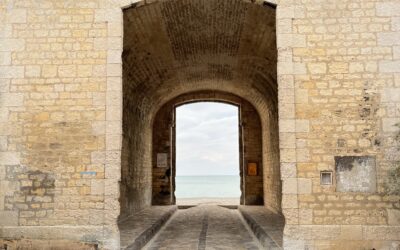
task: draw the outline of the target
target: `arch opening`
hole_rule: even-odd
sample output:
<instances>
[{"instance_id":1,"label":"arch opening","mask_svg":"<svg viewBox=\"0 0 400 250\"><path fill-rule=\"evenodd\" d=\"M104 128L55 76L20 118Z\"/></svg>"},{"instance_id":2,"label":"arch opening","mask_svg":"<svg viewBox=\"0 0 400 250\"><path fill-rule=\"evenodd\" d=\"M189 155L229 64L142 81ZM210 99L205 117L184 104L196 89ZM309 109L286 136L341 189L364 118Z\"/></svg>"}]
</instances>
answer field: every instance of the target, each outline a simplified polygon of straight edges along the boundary
<instances>
[{"instance_id":1,"label":"arch opening","mask_svg":"<svg viewBox=\"0 0 400 250\"><path fill-rule=\"evenodd\" d=\"M169 101L160 108L155 117L153 124L153 168L152 205L169 205L177 203L175 194L176 186L175 180L176 176L176 112L175 114L176 107L190 103L203 102L213 102L228 103L237 107L239 112L238 131L238 167L240 179L240 204L255 205L264 205L264 200L263 177L262 130L261 119L256 109L249 102L238 96L228 93L216 91L201 91L181 95ZM170 152L168 160L170 164L170 168L166 169L161 169L157 168L157 154L160 152ZM252 165L253 173L249 173L248 165Z\"/></svg>"},{"instance_id":2,"label":"arch opening","mask_svg":"<svg viewBox=\"0 0 400 250\"><path fill-rule=\"evenodd\" d=\"M259 116L260 126L260 133L262 176L262 204L275 211L280 213L282 196L279 163L276 62L277 58L275 22L275 9L267 5L261 5L239 0L208 1L192 0L188 1L178 0L168 0L141 4L123 10L124 25L123 64L123 131L120 197L121 218L152 205L153 198L154 128L158 112L172 101L183 102L205 100L229 102L227 96L234 96L236 102L247 102Z\"/></svg>"},{"instance_id":3,"label":"arch opening","mask_svg":"<svg viewBox=\"0 0 400 250\"><path fill-rule=\"evenodd\" d=\"M239 204L241 192L240 171L239 125L240 125L239 106L229 104L221 102L206 102L193 102L175 107L175 148L176 170L175 181L176 185L175 189L176 205L185 205L198 204L201 202L211 202L230 205Z\"/></svg>"}]
</instances>

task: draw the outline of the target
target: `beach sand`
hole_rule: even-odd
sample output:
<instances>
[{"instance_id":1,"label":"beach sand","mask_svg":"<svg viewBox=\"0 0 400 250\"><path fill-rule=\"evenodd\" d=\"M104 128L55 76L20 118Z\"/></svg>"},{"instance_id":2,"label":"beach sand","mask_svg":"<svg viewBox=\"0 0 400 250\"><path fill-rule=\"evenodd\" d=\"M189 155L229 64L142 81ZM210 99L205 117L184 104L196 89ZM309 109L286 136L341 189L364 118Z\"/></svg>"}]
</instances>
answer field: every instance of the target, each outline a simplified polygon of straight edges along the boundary
<instances>
[{"instance_id":1,"label":"beach sand","mask_svg":"<svg viewBox=\"0 0 400 250\"><path fill-rule=\"evenodd\" d=\"M207 204L212 205L210 204L219 205L238 205L240 204L240 200L238 196L238 198L209 198L203 197L205 198L177 198L176 200L176 204L179 205L196 205Z\"/></svg>"}]
</instances>

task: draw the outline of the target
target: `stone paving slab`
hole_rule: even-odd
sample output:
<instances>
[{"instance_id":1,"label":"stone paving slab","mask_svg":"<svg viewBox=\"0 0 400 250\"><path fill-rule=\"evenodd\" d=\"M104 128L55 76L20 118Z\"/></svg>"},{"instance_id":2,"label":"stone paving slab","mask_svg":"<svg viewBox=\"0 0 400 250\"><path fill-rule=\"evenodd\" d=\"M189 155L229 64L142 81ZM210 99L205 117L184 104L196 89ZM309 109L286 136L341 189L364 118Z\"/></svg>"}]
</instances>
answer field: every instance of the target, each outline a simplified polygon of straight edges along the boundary
<instances>
[{"instance_id":1,"label":"stone paving slab","mask_svg":"<svg viewBox=\"0 0 400 250\"><path fill-rule=\"evenodd\" d=\"M173 216L168 223L144 249L151 250L178 250L182 249L214 250L243 249L250 250L263 249L257 240L246 227L245 223L236 209L230 209L215 205L200 205L195 207L179 210Z\"/></svg>"},{"instance_id":2,"label":"stone paving slab","mask_svg":"<svg viewBox=\"0 0 400 250\"><path fill-rule=\"evenodd\" d=\"M176 206L153 206L137 213L120 221L119 224L121 244L121 249L141 249L160 229L174 213L174 212L178 210Z\"/></svg>"},{"instance_id":3,"label":"stone paving slab","mask_svg":"<svg viewBox=\"0 0 400 250\"><path fill-rule=\"evenodd\" d=\"M284 219L282 215L277 214L266 208L262 206L239 206L239 210L242 215L249 226L264 248L269 249L282 249L283 241Z\"/></svg>"}]
</instances>

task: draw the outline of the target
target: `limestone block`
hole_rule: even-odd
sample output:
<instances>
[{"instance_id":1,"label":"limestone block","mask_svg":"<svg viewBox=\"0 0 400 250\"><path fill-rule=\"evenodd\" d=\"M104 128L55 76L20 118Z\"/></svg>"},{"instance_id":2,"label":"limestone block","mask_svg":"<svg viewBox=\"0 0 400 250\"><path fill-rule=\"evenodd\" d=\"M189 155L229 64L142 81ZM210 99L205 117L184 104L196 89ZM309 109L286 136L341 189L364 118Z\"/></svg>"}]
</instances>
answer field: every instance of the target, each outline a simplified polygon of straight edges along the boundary
<instances>
[{"instance_id":1,"label":"limestone block","mask_svg":"<svg viewBox=\"0 0 400 250\"><path fill-rule=\"evenodd\" d=\"M296 89L295 94L295 103L304 104L304 103L308 103L309 96L308 94L308 90L306 89Z\"/></svg>"},{"instance_id":2,"label":"limestone block","mask_svg":"<svg viewBox=\"0 0 400 250\"><path fill-rule=\"evenodd\" d=\"M285 217L285 224L286 222L285 228L289 225L298 224L299 222L299 216L298 209L284 208L286 209L282 209Z\"/></svg>"},{"instance_id":3,"label":"limestone block","mask_svg":"<svg viewBox=\"0 0 400 250\"><path fill-rule=\"evenodd\" d=\"M400 31L400 17L392 17L392 21L391 23L392 27L392 31Z\"/></svg>"},{"instance_id":4,"label":"limestone block","mask_svg":"<svg viewBox=\"0 0 400 250\"><path fill-rule=\"evenodd\" d=\"M40 66L35 65L31 65L29 66L25 66L25 77L40 77L41 73L41 71Z\"/></svg>"},{"instance_id":5,"label":"limestone block","mask_svg":"<svg viewBox=\"0 0 400 250\"><path fill-rule=\"evenodd\" d=\"M0 151L6 151L8 146L8 137L6 136L0 136Z\"/></svg>"},{"instance_id":6,"label":"limestone block","mask_svg":"<svg viewBox=\"0 0 400 250\"><path fill-rule=\"evenodd\" d=\"M289 61L290 62L286 62L278 61L277 69L278 75L290 75L294 73L294 69L293 62Z\"/></svg>"},{"instance_id":7,"label":"limestone block","mask_svg":"<svg viewBox=\"0 0 400 250\"><path fill-rule=\"evenodd\" d=\"M393 58L396 59L400 59L400 46L397 46L393 47Z\"/></svg>"},{"instance_id":8,"label":"limestone block","mask_svg":"<svg viewBox=\"0 0 400 250\"><path fill-rule=\"evenodd\" d=\"M298 193L301 194L311 194L312 192L312 180L307 178L298 178Z\"/></svg>"},{"instance_id":9,"label":"limestone block","mask_svg":"<svg viewBox=\"0 0 400 250\"><path fill-rule=\"evenodd\" d=\"M280 119L279 122L279 132L296 132L296 123L294 119Z\"/></svg>"},{"instance_id":10,"label":"limestone block","mask_svg":"<svg viewBox=\"0 0 400 250\"><path fill-rule=\"evenodd\" d=\"M107 11L109 10L105 9L96 9L94 13L94 22L97 23L102 22L106 22L108 17L107 16Z\"/></svg>"},{"instance_id":11,"label":"limestone block","mask_svg":"<svg viewBox=\"0 0 400 250\"><path fill-rule=\"evenodd\" d=\"M122 92L118 91L107 91L106 94L106 105L109 106L118 106L122 107Z\"/></svg>"},{"instance_id":12,"label":"limestone block","mask_svg":"<svg viewBox=\"0 0 400 250\"><path fill-rule=\"evenodd\" d=\"M292 19L288 18L284 18L286 19L278 19L277 22L277 33L281 34L285 34L292 33Z\"/></svg>"},{"instance_id":13,"label":"limestone block","mask_svg":"<svg viewBox=\"0 0 400 250\"><path fill-rule=\"evenodd\" d=\"M93 68L93 76L100 77L107 76L107 69L106 65L94 65Z\"/></svg>"},{"instance_id":14,"label":"limestone block","mask_svg":"<svg viewBox=\"0 0 400 250\"><path fill-rule=\"evenodd\" d=\"M93 195L103 195L104 193L105 188L104 181L103 179L97 180L99 179L93 179L92 181L91 179L91 184L90 188L92 196Z\"/></svg>"},{"instance_id":15,"label":"limestone block","mask_svg":"<svg viewBox=\"0 0 400 250\"><path fill-rule=\"evenodd\" d=\"M76 66L74 65L60 65L58 68L58 73L59 77L75 77L76 75Z\"/></svg>"},{"instance_id":16,"label":"limestone block","mask_svg":"<svg viewBox=\"0 0 400 250\"><path fill-rule=\"evenodd\" d=\"M123 3L120 2L118 7L116 9L115 6L113 6L114 8L107 9L107 14L106 12L107 20L108 22L121 23L122 21L122 11L121 7L123 7ZM132 0L131 2L133 2Z\"/></svg>"},{"instance_id":17,"label":"limestone block","mask_svg":"<svg viewBox=\"0 0 400 250\"><path fill-rule=\"evenodd\" d=\"M121 106L118 106L115 105L111 106L107 106L106 109L106 120L109 121L121 121L122 119L122 115Z\"/></svg>"},{"instance_id":18,"label":"limestone block","mask_svg":"<svg viewBox=\"0 0 400 250\"><path fill-rule=\"evenodd\" d=\"M5 165L16 165L20 164L20 153L16 152L0 152L0 162Z\"/></svg>"},{"instance_id":19,"label":"limestone block","mask_svg":"<svg viewBox=\"0 0 400 250\"><path fill-rule=\"evenodd\" d=\"M119 165L121 162L121 153L120 151L116 151L108 150L110 151L106 151L106 163L108 164L115 165Z\"/></svg>"},{"instance_id":20,"label":"limestone block","mask_svg":"<svg viewBox=\"0 0 400 250\"><path fill-rule=\"evenodd\" d=\"M280 133L279 142L280 149L281 148L295 148L296 146L296 142L295 133Z\"/></svg>"},{"instance_id":21,"label":"limestone block","mask_svg":"<svg viewBox=\"0 0 400 250\"><path fill-rule=\"evenodd\" d=\"M303 75L307 74L306 65L305 63L293 63L293 74L298 75Z\"/></svg>"},{"instance_id":22,"label":"limestone block","mask_svg":"<svg viewBox=\"0 0 400 250\"><path fill-rule=\"evenodd\" d=\"M107 51L107 63L110 64L118 64L122 63L122 57L121 59L122 51L120 50L111 50L111 49Z\"/></svg>"},{"instance_id":23,"label":"limestone block","mask_svg":"<svg viewBox=\"0 0 400 250\"><path fill-rule=\"evenodd\" d=\"M283 245L284 249L294 250L305 249L306 249L306 245L304 240L293 239L289 238L291 237L285 236L283 238Z\"/></svg>"},{"instance_id":24,"label":"limestone block","mask_svg":"<svg viewBox=\"0 0 400 250\"><path fill-rule=\"evenodd\" d=\"M298 192L298 183L297 178L287 178L282 180L282 193L285 194L297 194Z\"/></svg>"},{"instance_id":25,"label":"limestone block","mask_svg":"<svg viewBox=\"0 0 400 250\"><path fill-rule=\"evenodd\" d=\"M325 74L327 69L326 63L308 63L307 65L308 69L311 74Z\"/></svg>"},{"instance_id":26,"label":"limestone block","mask_svg":"<svg viewBox=\"0 0 400 250\"><path fill-rule=\"evenodd\" d=\"M396 132L398 129L399 128L395 126L395 124L400 123L400 119L398 118L383 118L382 121L382 128L384 132Z\"/></svg>"},{"instance_id":27,"label":"limestone block","mask_svg":"<svg viewBox=\"0 0 400 250\"><path fill-rule=\"evenodd\" d=\"M92 124L92 134L95 135L105 135L105 134L106 128L105 130L106 124L105 126L106 122L104 121L93 121Z\"/></svg>"},{"instance_id":28,"label":"limestone block","mask_svg":"<svg viewBox=\"0 0 400 250\"><path fill-rule=\"evenodd\" d=\"M25 9L12 9L7 11L7 18L9 23L26 23L27 15L27 10Z\"/></svg>"},{"instance_id":29,"label":"limestone block","mask_svg":"<svg viewBox=\"0 0 400 250\"><path fill-rule=\"evenodd\" d=\"M9 92L10 80L11 79L0 79L0 92L5 93L5 92Z\"/></svg>"},{"instance_id":30,"label":"limestone block","mask_svg":"<svg viewBox=\"0 0 400 250\"><path fill-rule=\"evenodd\" d=\"M10 65L11 63L11 52L0 52L0 65Z\"/></svg>"},{"instance_id":31,"label":"limestone block","mask_svg":"<svg viewBox=\"0 0 400 250\"><path fill-rule=\"evenodd\" d=\"M122 38L120 37L109 37L107 40L107 48L113 50L122 50Z\"/></svg>"},{"instance_id":32,"label":"limestone block","mask_svg":"<svg viewBox=\"0 0 400 250\"><path fill-rule=\"evenodd\" d=\"M8 23L10 24L2 23L4 24L0 24L0 38L11 38L12 36L12 24ZM4 48L2 48L6 50L4 51L9 51L11 50L7 50ZM0 50L1 52L1 48Z\"/></svg>"},{"instance_id":33,"label":"limestone block","mask_svg":"<svg viewBox=\"0 0 400 250\"><path fill-rule=\"evenodd\" d=\"M400 227L396 226L364 226L363 229L363 239L366 240L398 240L399 238L398 239L400 232Z\"/></svg>"},{"instance_id":34,"label":"limestone block","mask_svg":"<svg viewBox=\"0 0 400 250\"><path fill-rule=\"evenodd\" d=\"M106 94L103 92L95 92L92 94L93 100L92 104L95 106L105 106L106 104Z\"/></svg>"},{"instance_id":35,"label":"limestone block","mask_svg":"<svg viewBox=\"0 0 400 250\"><path fill-rule=\"evenodd\" d=\"M1 192L0 194L0 211L4 210L4 196L1 195Z\"/></svg>"},{"instance_id":36,"label":"limestone block","mask_svg":"<svg viewBox=\"0 0 400 250\"><path fill-rule=\"evenodd\" d=\"M109 150L120 150L121 148L122 136L120 135L108 135L107 133L106 138L106 149Z\"/></svg>"},{"instance_id":37,"label":"limestone block","mask_svg":"<svg viewBox=\"0 0 400 250\"><path fill-rule=\"evenodd\" d=\"M295 11L293 6L278 6L277 11L277 19L293 18L295 17Z\"/></svg>"},{"instance_id":38,"label":"limestone block","mask_svg":"<svg viewBox=\"0 0 400 250\"><path fill-rule=\"evenodd\" d=\"M107 50L108 42L107 38L101 37L96 37L95 39L94 37L93 44L94 50Z\"/></svg>"},{"instance_id":39,"label":"limestone block","mask_svg":"<svg viewBox=\"0 0 400 250\"><path fill-rule=\"evenodd\" d=\"M383 88L381 94L381 102L384 103L391 103L400 102L400 88Z\"/></svg>"},{"instance_id":40,"label":"limestone block","mask_svg":"<svg viewBox=\"0 0 400 250\"><path fill-rule=\"evenodd\" d=\"M400 32L385 32L381 33L378 33L377 35L378 41L378 45L383 46L389 46L396 45L400 45Z\"/></svg>"},{"instance_id":41,"label":"limestone block","mask_svg":"<svg viewBox=\"0 0 400 250\"><path fill-rule=\"evenodd\" d=\"M0 211L0 226L18 226L18 212L16 211Z\"/></svg>"},{"instance_id":42,"label":"limestone block","mask_svg":"<svg viewBox=\"0 0 400 250\"><path fill-rule=\"evenodd\" d=\"M123 26L122 22L108 22L108 36L111 37L122 37L123 30Z\"/></svg>"},{"instance_id":43,"label":"limestone block","mask_svg":"<svg viewBox=\"0 0 400 250\"><path fill-rule=\"evenodd\" d=\"M348 63L346 62L332 62L328 64L329 72L335 74L344 73L348 73Z\"/></svg>"},{"instance_id":44,"label":"limestone block","mask_svg":"<svg viewBox=\"0 0 400 250\"><path fill-rule=\"evenodd\" d=\"M119 182L114 179L106 179L105 182L105 195L113 197L119 197Z\"/></svg>"},{"instance_id":45,"label":"limestone block","mask_svg":"<svg viewBox=\"0 0 400 250\"><path fill-rule=\"evenodd\" d=\"M120 121L108 121L106 125L106 133L109 134L113 134L118 135L122 134L122 125Z\"/></svg>"},{"instance_id":46,"label":"limestone block","mask_svg":"<svg viewBox=\"0 0 400 250\"><path fill-rule=\"evenodd\" d=\"M110 91L121 91L122 93L122 78L120 77L107 77L107 90Z\"/></svg>"},{"instance_id":47,"label":"limestone block","mask_svg":"<svg viewBox=\"0 0 400 250\"><path fill-rule=\"evenodd\" d=\"M294 103L294 89L283 89L278 91L278 98L280 103Z\"/></svg>"},{"instance_id":48,"label":"limestone block","mask_svg":"<svg viewBox=\"0 0 400 250\"><path fill-rule=\"evenodd\" d=\"M293 53L292 48L288 47L283 47L278 49L278 62L292 62L293 60Z\"/></svg>"},{"instance_id":49,"label":"limestone block","mask_svg":"<svg viewBox=\"0 0 400 250\"><path fill-rule=\"evenodd\" d=\"M78 65L77 68L77 72L76 76L79 77L88 77L92 76L92 73L93 69L92 65Z\"/></svg>"},{"instance_id":50,"label":"limestone block","mask_svg":"<svg viewBox=\"0 0 400 250\"><path fill-rule=\"evenodd\" d=\"M398 209L387 209L388 219L388 224L390 225L399 226L400 224L400 210Z\"/></svg>"},{"instance_id":51,"label":"limestone block","mask_svg":"<svg viewBox=\"0 0 400 250\"><path fill-rule=\"evenodd\" d=\"M24 67L22 66L0 66L0 78L23 78L24 76Z\"/></svg>"},{"instance_id":52,"label":"limestone block","mask_svg":"<svg viewBox=\"0 0 400 250\"><path fill-rule=\"evenodd\" d=\"M288 75L280 74L278 77L278 87L280 92L283 89L287 89L294 88L294 77L292 75ZM279 61L278 64L279 66Z\"/></svg>"},{"instance_id":53,"label":"limestone block","mask_svg":"<svg viewBox=\"0 0 400 250\"><path fill-rule=\"evenodd\" d=\"M377 2L376 5L376 14L379 16L400 16L400 3L396 1L389 1L385 2Z\"/></svg>"},{"instance_id":54,"label":"limestone block","mask_svg":"<svg viewBox=\"0 0 400 250\"><path fill-rule=\"evenodd\" d=\"M42 68L42 77L47 78L56 77L57 75L57 66L53 65L43 65Z\"/></svg>"},{"instance_id":55,"label":"limestone block","mask_svg":"<svg viewBox=\"0 0 400 250\"><path fill-rule=\"evenodd\" d=\"M13 107L22 106L24 101L24 95L21 93L0 93L0 106L3 107Z\"/></svg>"},{"instance_id":56,"label":"limestone block","mask_svg":"<svg viewBox=\"0 0 400 250\"><path fill-rule=\"evenodd\" d=\"M9 112L8 108L1 107L4 105L2 103L0 106L0 122L7 122L8 120ZM0 101L2 97L1 96L0 94Z\"/></svg>"},{"instance_id":57,"label":"limestone block","mask_svg":"<svg viewBox=\"0 0 400 250\"><path fill-rule=\"evenodd\" d=\"M309 149L307 148L297 148L296 152L297 156L296 158L297 162L309 162L310 160L310 156Z\"/></svg>"},{"instance_id":58,"label":"limestone block","mask_svg":"<svg viewBox=\"0 0 400 250\"><path fill-rule=\"evenodd\" d=\"M106 156L105 151L95 151L91 153L91 163L94 164L105 164L106 158L105 160Z\"/></svg>"},{"instance_id":59,"label":"limestone block","mask_svg":"<svg viewBox=\"0 0 400 250\"><path fill-rule=\"evenodd\" d=\"M25 40L23 39L3 38L5 39L0 39L0 51L20 51L25 49Z\"/></svg>"},{"instance_id":60,"label":"limestone block","mask_svg":"<svg viewBox=\"0 0 400 250\"><path fill-rule=\"evenodd\" d=\"M281 163L281 177L282 179L291 178L295 178L297 173L296 164L294 163Z\"/></svg>"},{"instance_id":61,"label":"limestone block","mask_svg":"<svg viewBox=\"0 0 400 250\"><path fill-rule=\"evenodd\" d=\"M295 105L292 103L279 103L279 108L278 110L280 119L294 119L295 117Z\"/></svg>"},{"instance_id":62,"label":"limestone block","mask_svg":"<svg viewBox=\"0 0 400 250\"><path fill-rule=\"evenodd\" d=\"M296 119L296 132L304 133L308 133L310 131L309 126L309 120L300 119Z\"/></svg>"},{"instance_id":63,"label":"limestone block","mask_svg":"<svg viewBox=\"0 0 400 250\"><path fill-rule=\"evenodd\" d=\"M292 47L290 48L306 47L306 36L301 34L280 34L277 38L277 47L279 48Z\"/></svg>"},{"instance_id":64,"label":"limestone block","mask_svg":"<svg viewBox=\"0 0 400 250\"><path fill-rule=\"evenodd\" d=\"M363 238L363 233L362 226L358 225L343 225L341 226L340 235L340 239L347 240L362 240Z\"/></svg>"},{"instance_id":65,"label":"limestone block","mask_svg":"<svg viewBox=\"0 0 400 250\"><path fill-rule=\"evenodd\" d=\"M280 149L280 159L281 163L286 162L296 162L296 150L294 149Z\"/></svg>"},{"instance_id":66,"label":"limestone block","mask_svg":"<svg viewBox=\"0 0 400 250\"><path fill-rule=\"evenodd\" d=\"M299 224L307 225L312 224L313 224L313 210L311 209L306 208L302 208L300 209L299 210Z\"/></svg>"},{"instance_id":67,"label":"limestone block","mask_svg":"<svg viewBox=\"0 0 400 250\"><path fill-rule=\"evenodd\" d=\"M282 208L298 208L298 202L297 195L287 194L282 197Z\"/></svg>"},{"instance_id":68,"label":"limestone block","mask_svg":"<svg viewBox=\"0 0 400 250\"><path fill-rule=\"evenodd\" d=\"M360 62L351 62L349 65L349 73L357 73L364 72L365 68L364 70L364 64Z\"/></svg>"},{"instance_id":69,"label":"limestone block","mask_svg":"<svg viewBox=\"0 0 400 250\"><path fill-rule=\"evenodd\" d=\"M400 60L388 61L384 60L386 61L380 61L379 64L379 71L385 73L400 73Z\"/></svg>"},{"instance_id":70,"label":"limestone block","mask_svg":"<svg viewBox=\"0 0 400 250\"><path fill-rule=\"evenodd\" d=\"M122 75L122 64L107 64L107 77L117 77Z\"/></svg>"}]
</instances>

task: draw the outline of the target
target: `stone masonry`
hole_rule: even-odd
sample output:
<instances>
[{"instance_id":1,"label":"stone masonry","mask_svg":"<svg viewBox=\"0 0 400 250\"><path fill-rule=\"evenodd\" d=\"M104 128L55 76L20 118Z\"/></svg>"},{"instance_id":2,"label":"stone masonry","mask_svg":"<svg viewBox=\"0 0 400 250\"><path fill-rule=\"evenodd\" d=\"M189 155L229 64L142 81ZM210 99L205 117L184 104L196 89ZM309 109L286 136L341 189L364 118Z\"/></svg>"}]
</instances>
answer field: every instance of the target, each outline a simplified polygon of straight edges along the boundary
<instances>
[{"instance_id":1,"label":"stone masonry","mask_svg":"<svg viewBox=\"0 0 400 250\"><path fill-rule=\"evenodd\" d=\"M285 217L283 249L398 249L400 245L400 187L396 179L399 174L398 128L394 125L400 121L400 2L396 0L275 0L268 1L226 0L161 0L157 1L115 0L1 0L0 5L0 235L1 243L12 240L14 246L71 244L83 248L119 249L120 243L118 220L150 206L152 199L152 122L158 110L166 103L181 95L201 91L221 91L235 95L250 103L258 112L261 120L264 205ZM355 187L337 186L343 180L352 180L361 176L366 179ZM332 184L321 185L321 171L332 178Z\"/></svg>"}]
</instances>

